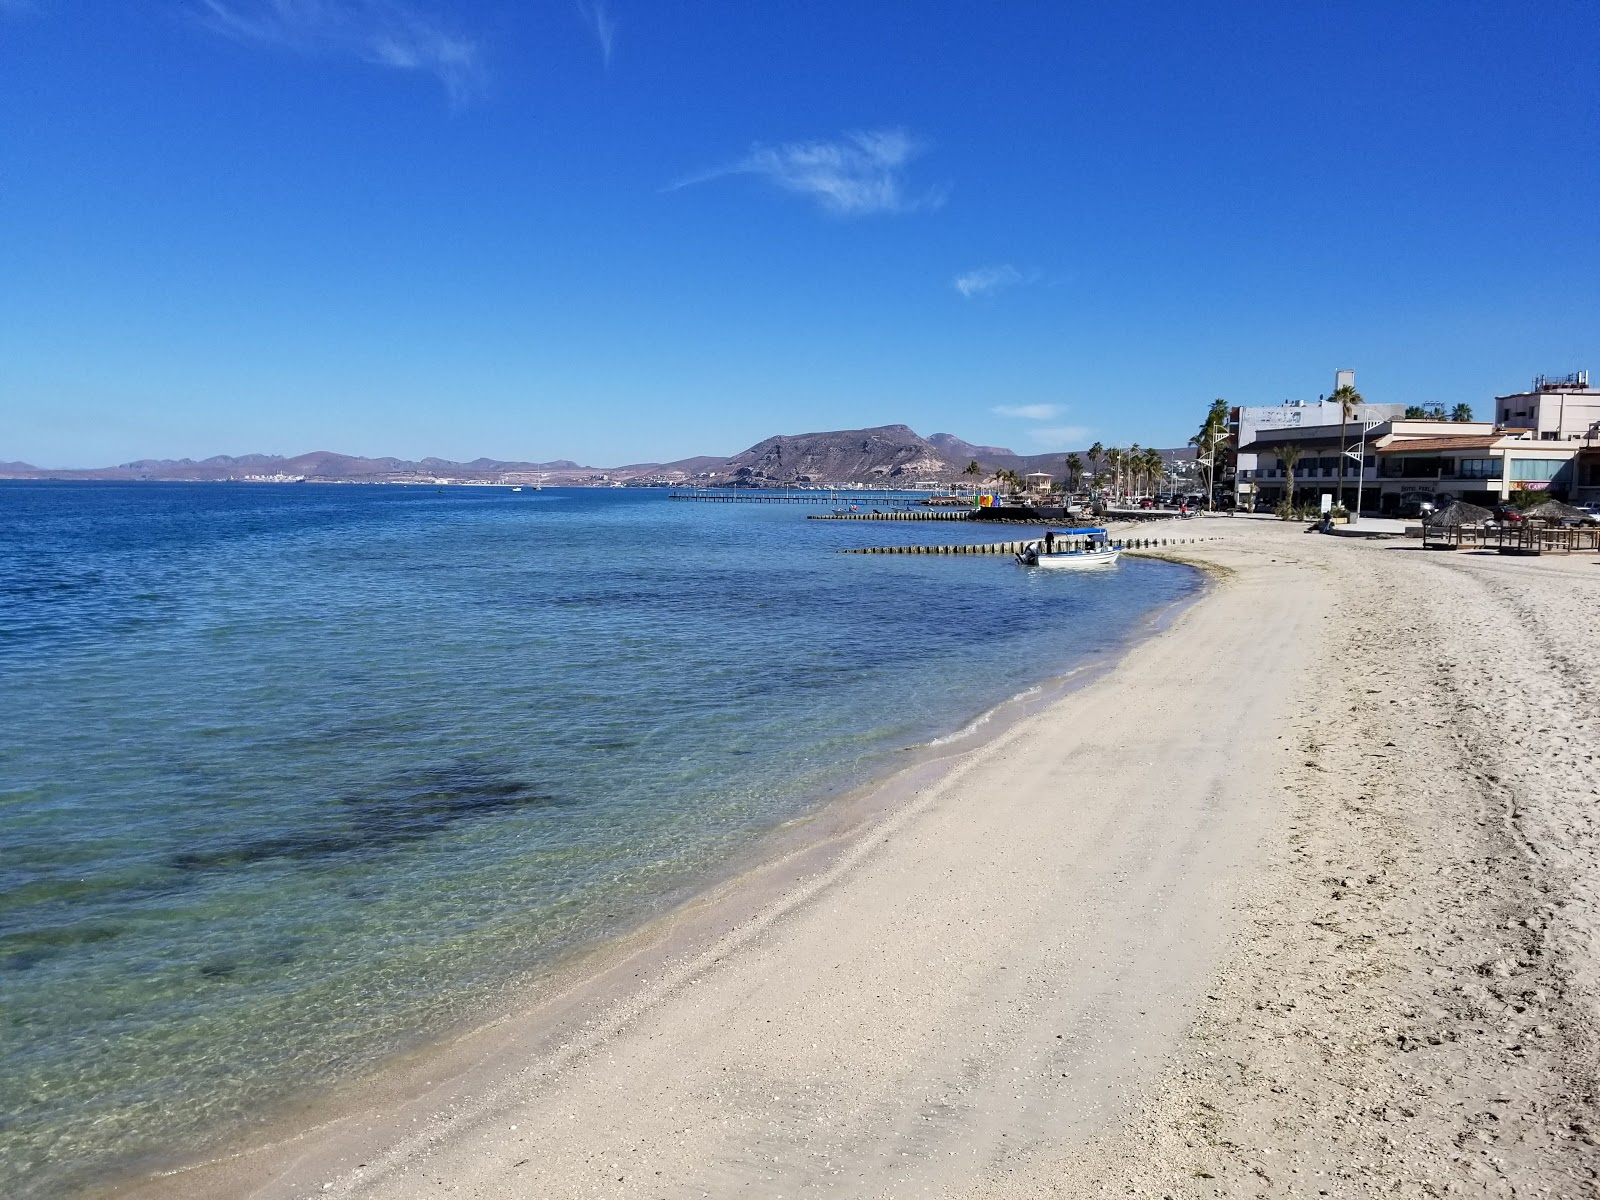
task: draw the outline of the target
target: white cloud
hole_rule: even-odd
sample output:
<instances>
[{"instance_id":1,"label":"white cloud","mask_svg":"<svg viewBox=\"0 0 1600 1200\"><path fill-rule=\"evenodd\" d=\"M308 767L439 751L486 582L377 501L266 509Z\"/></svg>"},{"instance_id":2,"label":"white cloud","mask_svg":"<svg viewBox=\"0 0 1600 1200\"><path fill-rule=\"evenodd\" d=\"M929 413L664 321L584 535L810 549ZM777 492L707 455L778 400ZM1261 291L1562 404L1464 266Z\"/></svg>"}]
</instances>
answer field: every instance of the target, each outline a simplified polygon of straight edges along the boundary
<instances>
[{"instance_id":1,"label":"white cloud","mask_svg":"<svg viewBox=\"0 0 1600 1200\"><path fill-rule=\"evenodd\" d=\"M609 67L612 57L615 35L618 24L604 0L595 0L591 3L578 0L578 9L585 23L595 38L600 49L603 65Z\"/></svg>"},{"instance_id":2,"label":"white cloud","mask_svg":"<svg viewBox=\"0 0 1600 1200\"><path fill-rule=\"evenodd\" d=\"M990 294L1025 282L1025 276L1009 263L975 269L957 276L952 284L963 297L969 298Z\"/></svg>"},{"instance_id":3,"label":"white cloud","mask_svg":"<svg viewBox=\"0 0 1600 1200\"><path fill-rule=\"evenodd\" d=\"M1030 431L1030 436L1037 444L1052 448L1070 449L1087 441L1092 430L1088 427L1080 426L1060 426L1058 427L1040 427Z\"/></svg>"},{"instance_id":4,"label":"white cloud","mask_svg":"<svg viewBox=\"0 0 1600 1200\"><path fill-rule=\"evenodd\" d=\"M1036 404L1017 406L995 406L992 411L1002 416L1032 420L1048 420L1058 415L1061 410L1059 406L1051 404Z\"/></svg>"},{"instance_id":5,"label":"white cloud","mask_svg":"<svg viewBox=\"0 0 1600 1200\"><path fill-rule=\"evenodd\" d=\"M379 66L433 75L442 85L453 104L463 104L481 89L484 76L480 46L470 39L447 31L428 16L397 0L194 0L202 23L213 32L242 43L264 45L308 55L345 55Z\"/></svg>"},{"instance_id":6,"label":"white cloud","mask_svg":"<svg viewBox=\"0 0 1600 1200\"><path fill-rule=\"evenodd\" d=\"M906 166L926 149L901 129L850 132L837 140L788 143L776 146L757 146L741 161L678 181L671 190L732 175L747 174L761 177L786 190L813 198L826 210L844 216L907 212L922 208L937 208L943 201L943 194L937 190L908 196L903 174Z\"/></svg>"}]
</instances>

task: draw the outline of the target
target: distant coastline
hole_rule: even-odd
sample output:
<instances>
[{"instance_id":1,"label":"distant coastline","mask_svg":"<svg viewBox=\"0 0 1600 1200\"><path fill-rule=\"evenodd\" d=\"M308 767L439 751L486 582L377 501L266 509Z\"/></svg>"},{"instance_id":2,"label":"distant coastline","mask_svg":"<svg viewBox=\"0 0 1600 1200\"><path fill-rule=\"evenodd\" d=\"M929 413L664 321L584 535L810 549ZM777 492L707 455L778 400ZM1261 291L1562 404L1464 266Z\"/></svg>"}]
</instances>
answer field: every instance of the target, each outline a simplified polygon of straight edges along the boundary
<instances>
[{"instance_id":1,"label":"distant coastline","mask_svg":"<svg viewBox=\"0 0 1600 1200\"><path fill-rule=\"evenodd\" d=\"M924 438L903 424L862 429L773 436L733 456L698 456L667 462L636 463L615 467L585 466L569 459L535 462L479 458L465 463L430 456L417 460L315 451L293 456L259 454L219 455L204 459L142 459L106 468L40 468L24 462L0 462L0 480L88 480L134 482L360 483L377 484L551 486L793 486L863 483L906 488L919 481L949 482L961 476L974 461L984 474L1002 470L1065 474L1065 451L1022 456L1007 448L976 445L944 432ZM1169 461L1194 458L1190 448L1160 451Z\"/></svg>"}]
</instances>

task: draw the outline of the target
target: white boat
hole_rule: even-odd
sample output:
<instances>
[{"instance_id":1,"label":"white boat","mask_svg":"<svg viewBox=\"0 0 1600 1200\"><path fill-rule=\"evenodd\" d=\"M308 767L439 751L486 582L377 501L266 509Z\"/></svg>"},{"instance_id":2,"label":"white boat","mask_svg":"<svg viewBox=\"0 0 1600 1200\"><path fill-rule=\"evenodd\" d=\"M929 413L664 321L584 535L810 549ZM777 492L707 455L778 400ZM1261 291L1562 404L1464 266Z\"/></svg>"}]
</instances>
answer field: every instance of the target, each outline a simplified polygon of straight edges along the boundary
<instances>
[{"instance_id":1,"label":"white boat","mask_svg":"<svg viewBox=\"0 0 1600 1200\"><path fill-rule=\"evenodd\" d=\"M1015 556L1019 564L1048 569L1075 569L1115 564L1121 551L1110 543L1106 529L1100 528L1087 528L1064 531L1051 531L1046 537L1027 543Z\"/></svg>"}]
</instances>

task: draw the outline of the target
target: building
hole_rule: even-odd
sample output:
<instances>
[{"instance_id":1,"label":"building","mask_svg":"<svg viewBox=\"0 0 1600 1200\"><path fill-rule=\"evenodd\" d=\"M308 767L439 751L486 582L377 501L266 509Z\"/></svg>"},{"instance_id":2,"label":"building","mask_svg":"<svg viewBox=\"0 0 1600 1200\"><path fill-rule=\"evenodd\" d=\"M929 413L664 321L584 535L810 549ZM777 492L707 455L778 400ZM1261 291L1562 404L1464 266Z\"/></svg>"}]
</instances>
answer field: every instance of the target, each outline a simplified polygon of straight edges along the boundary
<instances>
[{"instance_id":1,"label":"building","mask_svg":"<svg viewBox=\"0 0 1600 1200\"><path fill-rule=\"evenodd\" d=\"M1484 505L1506 502L1517 492L1547 492L1557 498L1581 501L1600 498L1600 391L1589 388L1587 371L1560 377L1537 376L1531 391L1496 397L1493 420L1480 422L1405 419L1403 405L1363 406L1357 420L1341 427L1337 404L1292 405L1238 411L1239 461L1235 489L1241 502L1257 499L1276 505L1284 500L1290 472L1280 450L1294 445L1301 453L1294 470L1294 492L1301 503L1318 503L1323 492L1337 494L1340 480L1340 444L1345 443L1344 489L1346 505L1391 512L1407 493L1428 493ZM1286 415L1297 408L1299 419Z\"/></svg>"},{"instance_id":2,"label":"building","mask_svg":"<svg viewBox=\"0 0 1600 1200\"><path fill-rule=\"evenodd\" d=\"M1573 468L1574 482L1570 500L1574 503L1600 503L1600 434L1593 434L1580 441Z\"/></svg>"},{"instance_id":3,"label":"building","mask_svg":"<svg viewBox=\"0 0 1600 1200\"><path fill-rule=\"evenodd\" d=\"M1487 506L1510 500L1514 492L1548 492L1558 498L1577 498L1583 466L1578 460L1590 442L1541 438L1531 429L1497 429L1493 423L1392 420L1370 427L1352 425L1344 430L1349 443L1344 488L1347 507L1392 512L1408 492L1437 495ZM1337 493L1339 426L1267 434L1257 440L1258 467L1253 481L1261 497L1274 505L1284 500L1290 472L1280 450L1295 445L1302 455L1293 470L1295 494L1301 503L1317 503L1322 493ZM1600 489L1600 439L1596 439L1595 463L1596 487Z\"/></svg>"},{"instance_id":4,"label":"building","mask_svg":"<svg viewBox=\"0 0 1600 1200\"><path fill-rule=\"evenodd\" d=\"M1024 488L1027 493L1034 495L1041 495L1049 492L1053 489L1054 483L1053 477L1047 472L1033 472L1026 474L1023 478Z\"/></svg>"},{"instance_id":5,"label":"building","mask_svg":"<svg viewBox=\"0 0 1600 1200\"><path fill-rule=\"evenodd\" d=\"M1546 441L1572 441L1600 435L1600 390L1589 388L1588 371L1580 371L1561 377L1537 376L1530 391L1496 397L1496 419L1502 428L1530 430L1536 439Z\"/></svg>"},{"instance_id":6,"label":"building","mask_svg":"<svg viewBox=\"0 0 1600 1200\"><path fill-rule=\"evenodd\" d=\"M1297 434L1301 431L1320 443L1331 427L1334 446L1331 454L1338 455L1338 433L1343 417L1339 403L1320 398L1315 402L1293 400L1271 406L1241 406L1230 411L1230 431L1237 454L1234 481L1235 500L1239 507L1249 508L1256 499L1269 499L1256 488L1260 465L1255 445L1264 437L1271 444L1283 444L1279 434ZM1361 404L1354 412L1351 430L1361 424L1381 422L1403 417L1406 406L1395 404ZM1344 386L1354 387L1355 372L1347 369L1336 371L1335 390ZM1349 469L1353 479L1353 461Z\"/></svg>"}]
</instances>

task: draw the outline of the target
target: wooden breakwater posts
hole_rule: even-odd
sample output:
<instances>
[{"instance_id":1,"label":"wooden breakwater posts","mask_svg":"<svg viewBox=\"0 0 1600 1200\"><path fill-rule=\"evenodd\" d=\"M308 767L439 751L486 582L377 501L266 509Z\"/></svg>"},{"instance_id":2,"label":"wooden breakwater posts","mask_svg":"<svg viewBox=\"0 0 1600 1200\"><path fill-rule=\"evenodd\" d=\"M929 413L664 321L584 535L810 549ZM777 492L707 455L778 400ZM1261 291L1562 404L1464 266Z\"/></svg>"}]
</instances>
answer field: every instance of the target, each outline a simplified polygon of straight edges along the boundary
<instances>
[{"instance_id":1,"label":"wooden breakwater posts","mask_svg":"<svg viewBox=\"0 0 1600 1200\"><path fill-rule=\"evenodd\" d=\"M965 545L922 545L888 546L841 549L838 553L849 554L986 555L1016 554L1028 546L1037 543L1040 539L1032 538L1024 540L993 543L976 543ZM1218 536L1179 538L1132 538L1111 540L1110 544L1119 550L1132 551L1161 549L1165 547L1221 540Z\"/></svg>"},{"instance_id":2,"label":"wooden breakwater posts","mask_svg":"<svg viewBox=\"0 0 1600 1200\"><path fill-rule=\"evenodd\" d=\"M917 520L968 521L973 520L968 510L953 511L925 510L898 510L886 512L807 514L807 520L867 520L872 521L895 520Z\"/></svg>"},{"instance_id":3,"label":"wooden breakwater posts","mask_svg":"<svg viewBox=\"0 0 1600 1200\"><path fill-rule=\"evenodd\" d=\"M818 489L798 492L772 491L756 488L745 489L690 489L669 491L669 499L705 503L786 503L841 506L867 504L890 505L918 504L929 493L881 492Z\"/></svg>"}]
</instances>

